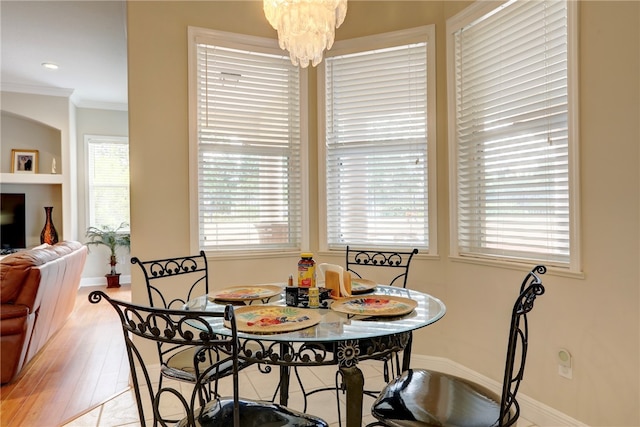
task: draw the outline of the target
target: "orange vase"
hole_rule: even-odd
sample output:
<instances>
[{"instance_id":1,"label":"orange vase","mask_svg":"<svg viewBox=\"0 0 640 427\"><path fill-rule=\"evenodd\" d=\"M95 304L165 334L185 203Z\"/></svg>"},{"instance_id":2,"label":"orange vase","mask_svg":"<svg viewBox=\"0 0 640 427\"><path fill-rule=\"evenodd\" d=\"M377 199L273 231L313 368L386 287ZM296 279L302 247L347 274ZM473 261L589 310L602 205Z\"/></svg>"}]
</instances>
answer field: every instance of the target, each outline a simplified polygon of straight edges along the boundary
<instances>
[{"instance_id":1,"label":"orange vase","mask_svg":"<svg viewBox=\"0 0 640 427\"><path fill-rule=\"evenodd\" d=\"M53 207L44 207L46 216L45 224L41 232L40 239L41 244L47 243L52 245L58 242L58 234L52 221L52 213Z\"/></svg>"}]
</instances>

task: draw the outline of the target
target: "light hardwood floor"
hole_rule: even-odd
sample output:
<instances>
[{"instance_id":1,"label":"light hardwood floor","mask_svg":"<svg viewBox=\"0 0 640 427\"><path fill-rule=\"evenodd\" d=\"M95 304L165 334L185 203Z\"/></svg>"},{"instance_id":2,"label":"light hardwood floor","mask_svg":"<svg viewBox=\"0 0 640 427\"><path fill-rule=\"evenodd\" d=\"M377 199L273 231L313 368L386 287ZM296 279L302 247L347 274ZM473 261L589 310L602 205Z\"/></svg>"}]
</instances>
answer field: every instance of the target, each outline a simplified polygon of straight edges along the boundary
<instances>
[{"instance_id":1,"label":"light hardwood floor","mask_svg":"<svg viewBox=\"0 0 640 427\"><path fill-rule=\"evenodd\" d=\"M63 327L22 371L18 378L0 388L0 425L4 427L33 426L59 426L89 409L101 404L128 388L129 369L119 320L111 306L105 303L94 304L88 303L87 295L96 288L105 291L113 298L130 301L130 285L124 285L119 288L108 289L104 286L79 288L74 311Z\"/></svg>"}]
</instances>

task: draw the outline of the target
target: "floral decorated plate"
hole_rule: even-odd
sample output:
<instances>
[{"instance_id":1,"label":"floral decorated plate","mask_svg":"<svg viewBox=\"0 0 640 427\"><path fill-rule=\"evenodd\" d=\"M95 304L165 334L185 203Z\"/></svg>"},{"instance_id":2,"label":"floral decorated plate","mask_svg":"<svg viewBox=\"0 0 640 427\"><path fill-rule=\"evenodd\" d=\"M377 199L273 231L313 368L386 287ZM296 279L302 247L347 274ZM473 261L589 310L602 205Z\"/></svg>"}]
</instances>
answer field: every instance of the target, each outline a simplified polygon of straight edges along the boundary
<instances>
[{"instance_id":1,"label":"floral decorated plate","mask_svg":"<svg viewBox=\"0 0 640 427\"><path fill-rule=\"evenodd\" d=\"M333 302L331 306L331 310L353 315L380 316L399 316L407 314L413 311L418 305L416 301L406 298L394 296L380 295L374 295L367 297L353 297L345 298Z\"/></svg>"},{"instance_id":2,"label":"floral decorated plate","mask_svg":"<svg viewBox=\"0 0 640 427\"><path fill-rule=\"evenodd\" d=\"M373 291L377 286L376 282L371 280L358 278L352 278L351 287L351 292L353 295L367 293Z\"/></svg>"},{"instance_id":3,"label":"floral decorated plate","mask_svg":"<svg viewBox=\"0 0 640 427\"><path fill-rule=\"evenodd\" d=\"M236 322L238 331L253 333L275 333L288 332L302 329L319 324L321 317L317 310L286 306L255 305L253 306L243 306L235 309ZM225 326L229 326L225 320Z\"/></svg>"},{"instance_id":4,"label":"floral decorated plate","mask_svg":"<svg viewBox=\"0 0 640 427\"><path fill-rule=\"evenodd\" d=\"M228 301L232 302L239 301L245 301L260 300L272 297L281 294L283 291L283 287L275 285L247 285L243 286L235 286L215 291L209 295L209 300L220 301Z\"/></svg>"}]
</instances>

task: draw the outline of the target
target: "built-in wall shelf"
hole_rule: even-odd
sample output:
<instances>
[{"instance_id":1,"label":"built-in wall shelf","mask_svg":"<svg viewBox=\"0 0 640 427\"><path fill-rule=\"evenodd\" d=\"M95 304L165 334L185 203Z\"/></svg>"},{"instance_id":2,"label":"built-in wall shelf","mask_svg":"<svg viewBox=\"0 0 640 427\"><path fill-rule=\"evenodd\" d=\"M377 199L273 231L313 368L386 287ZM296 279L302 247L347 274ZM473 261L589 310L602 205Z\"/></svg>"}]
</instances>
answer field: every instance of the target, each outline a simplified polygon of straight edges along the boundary
<instances>
[{"instance_id":1,"label":"built-in wall shelf","mask_svg":"<svg viewBox=\"0 0 640 427\"><path fill-rule=\"evenodd\" d=\"M59 174L27 174L5 173L0 173L0 179L1 183L6 184L63 184L63 175Z\"/></svg>"}]
</instances>

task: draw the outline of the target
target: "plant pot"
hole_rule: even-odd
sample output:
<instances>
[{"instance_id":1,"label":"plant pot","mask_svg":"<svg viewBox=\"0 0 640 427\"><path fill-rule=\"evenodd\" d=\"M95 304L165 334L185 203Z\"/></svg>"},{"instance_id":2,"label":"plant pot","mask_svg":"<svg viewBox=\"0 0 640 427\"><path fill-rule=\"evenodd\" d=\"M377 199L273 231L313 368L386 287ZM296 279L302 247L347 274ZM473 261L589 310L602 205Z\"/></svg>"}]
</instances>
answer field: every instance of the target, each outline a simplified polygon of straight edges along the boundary
<instances>
[{"instance_id":1,"label":"plant pot","mask_svg":"<svg viewBox=\"0 0 640 427\"><path fill-rule=\"evenodd\" d=\"M119 280L120 274L121 273L117 273L115 274L109 274L105 275L105 276L107 280L107 288L119 288L120 286Z\"/></svg>"}]
</instances>

